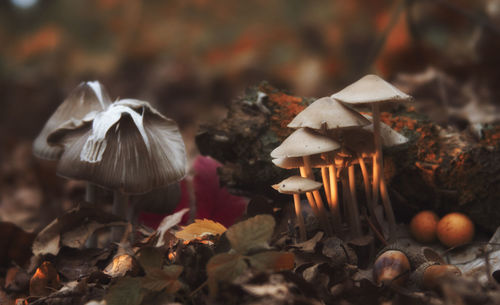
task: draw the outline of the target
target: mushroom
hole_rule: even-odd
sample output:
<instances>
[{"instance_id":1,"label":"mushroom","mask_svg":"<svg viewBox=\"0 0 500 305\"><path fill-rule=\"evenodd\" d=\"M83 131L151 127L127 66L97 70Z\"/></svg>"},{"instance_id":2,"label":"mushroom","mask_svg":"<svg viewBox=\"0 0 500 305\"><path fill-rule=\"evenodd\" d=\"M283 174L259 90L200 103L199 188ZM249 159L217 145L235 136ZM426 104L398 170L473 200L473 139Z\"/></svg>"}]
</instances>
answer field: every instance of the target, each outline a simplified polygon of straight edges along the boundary
<instances>
[{"instance_id":1,"label":"mushroom","mask_svg":"<svg viewBox=\"0 0 500 305\"><path fill-rule=\"evenodd\" d=\"M129 99L118 101L112 104L105 110L97 114L91 124L87 123L74 130L58 129L48 136L49 143L63 141L65 148L58 165L57 172L60 176L88 181L108 189L114 190L113 213L124 218L127 216L128 194L142 194L178 181L186 175L186 157L184 144L176 123L172 120L165 117L153 108L148 102ZM119 231L112 236L114 240L119 239Z\"/></svg>"},{"instance_id":2,"label":"mushroom","mask_svg":"<svg viewBox=\"0 0 500 305\"><path fill-rule=\"evenodd\" d=\"M332 98L348 104L371 104L372 106L375 155L374 169L373 198L375 205L378 198L379 187L385 210L390 226L391 236L394 237L395 228L396 224L394 215L383 176L381 172L383 165L380 119L380 108L379 103L389 101L409 101L413 98L402 92L381 78L375 75L367 75L331 96Z\"/></svg>"},{"instance_id":3,"label":"mushroom","mask_svg":"<svg viewBox=\"0 0 500 305\"><path fill-rule=\"evenodd\" d=\"M111 100L105 88L97 81L81 82L58 107L48 120L39 134L34 141L33 146L33 154L40 159L53 160L58 160L63 152L64 148L62 143L56 142L48 143L47 139L50 134L59 128L64 128L69 130L78 128L80 126L91 121L97 112L105 109L111 104ZM95 186L87 182L85 200L89 202L95 203Z\"/></svg>"},{"instance_id":4,"label":"mushroom","mask_svg":"<svg viewBox=\"0 0 500 305\"><path fill-rule=\"evenodd\" d=\"M322 185L322 184L313 180L306 178L298 176L292 176L276 184L272 187L281 193L286 194L292 194L294 199L294 203L297 220L299 227L300 240L306 240L306 232L305 228L304 221L301 211L300 194L313 191L319 189Z\"/></svg>"},{"instance_id":5,"label":"mushroom","mask_svg":"<svg viewBox=\"0 0 500 305\"><path fill-rule=\"evenodd\" d=\"M332 151L333 151L341 147L336 141L306 128L300 128L295 131L287 138L283 141L281 145L274 149L271 153L271 157L275 158L302 157L303 161L303 166L300 167L301 176L314 179L311 168L311 155ZM324 208L321 196L317 190L312 192L313 196L308 193L306 195L313 209L317 213L320 220L329 234L330 231L328 223L326 219L326 212Z\"/></svg>"},{"instance_id":6,"label":"mushroom","mask_svg":"<svg viewBox=\"0 0 500 305\"><path fill-rule=\"evenodd\" d=\"M312 103L295 117L287 126L291 128L300 128L305 127L313 129L325 135L329 134L340 135L340 131L352 129L358 129L363 126L369 125L371 122L356 111L351 109L345 105L329 97L322 97ZM336 169L333 163L327 168L322 166L322 176L329 175L329 186L325 186L325 192L331 193L326 196L335 220L334 223L340 221L339 210L337 201L337 188ZM337 139L343 146L343 137L337 137Z\"/></svg>"}]
</instances>

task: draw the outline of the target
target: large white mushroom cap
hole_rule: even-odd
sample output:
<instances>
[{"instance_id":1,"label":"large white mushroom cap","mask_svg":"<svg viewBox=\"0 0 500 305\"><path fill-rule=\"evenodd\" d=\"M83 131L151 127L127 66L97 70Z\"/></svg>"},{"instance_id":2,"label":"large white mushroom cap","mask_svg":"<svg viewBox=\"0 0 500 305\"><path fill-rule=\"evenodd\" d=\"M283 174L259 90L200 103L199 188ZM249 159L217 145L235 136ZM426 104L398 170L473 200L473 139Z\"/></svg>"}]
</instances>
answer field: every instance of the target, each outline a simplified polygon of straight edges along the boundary
<instances>
[{"instance_id":1,"label":"large white mushroom cap","mask_svg":"<svg viewBox=\"0 0 500 305\"><path fill-rule=\"evenodd\" d=\"M370 74L372 75L367 75L331 96L331 98L350 104L357 104L372 103L390 101L408 101L413 99L412 97L404 93L389 83L378 76Z\"/></svg>"},{"instance_id":2,"label":"large white mushroom cap","mask_svg":"<svg viewBox=\"0 0 500 305\"><path fill-rule=\"evenodd\" d=\"M149 103L135 100L122 100L112 104L104 111L97 114L92 122L73 130L57 130L49 136L49 142L62 140L65 144L65 148L58 165L58 174L67 178L85 180L109 189L119 190L125 193L144 193L154 189L166 186L183 178L186 173L186 158L184 142L176 124L173 120L166 118L153 108Z\"/></svg>"}]
</instances>

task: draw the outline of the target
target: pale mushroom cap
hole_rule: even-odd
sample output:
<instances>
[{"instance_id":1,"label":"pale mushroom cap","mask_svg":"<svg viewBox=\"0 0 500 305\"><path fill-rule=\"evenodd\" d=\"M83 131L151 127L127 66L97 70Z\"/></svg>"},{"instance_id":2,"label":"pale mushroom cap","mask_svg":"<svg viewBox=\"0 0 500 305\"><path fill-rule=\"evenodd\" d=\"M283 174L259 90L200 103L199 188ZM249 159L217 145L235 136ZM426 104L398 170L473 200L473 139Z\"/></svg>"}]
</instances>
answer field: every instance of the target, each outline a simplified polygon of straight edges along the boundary
<instances>
[{"instance_id":1,"label":"pale mushroom cap","mask_svg":"<svg viewBox=\"0 0 500 305\"><path fill-rule=\"evenodd\" d=\"M308 129L302 128L295 131L287 138L282 142L283 143L271 152L271 157L275 158L292 157L298 157L312 155L320 153L332 151L340 148L340 144L333 140L325 136L316 133Z\"/></svg>"},{"instance_id":2,"label":"pale mushroom cap","mask_svg":"<svg viewBox=\"0 0 500 305\"><path fill-rule=\"evenodd\" d=\"M63 152L63 147L62 143L53 143L50 146L46 138L63 123L66 128L71 128L69 121L76 126L80 125L82 120L92 111L100 111L106 108L111 102L110 98L106 91L98 81L84 82L77 86L59 106L46 123L42 130L33 143L33 152L38 158L52 160L57 160Z\"/></svg>"},{"instance_id":3,"label":"pale mushroom cap","mask_svg":"<svg viewBox=\"0 0 500 305\"><path fill-rule=\"evenodd\" d=\"M371 103L389 101L407 101L412 100L412 97L404 93L392 85L376 75L366 75L366 76L346 87L340 91L330 96L340 101L351 104L356 104Z\"/></svg>"},{"instance_id":4,"label":"pale mushroom cap","mask_svg":"<svg viewBox=\"0 0 500 305\"><path fill-rule=\"evenodd\" d=\"M352 129L343 131L341 135L347 148L359 154L365 154L369 155L375 152L373 137L373 123L360 129ZM391 147L407 143L409 140L386 124L381 122L380 126L381 136L381 142L384 147ZM363 116L370 120L373 118L368 115ZM339 135L332 135L334 138Z\"/></svg>"},{"instance_id":5,"label":"pale mushroom cap","mask_svg":"<svg viewBox=\"0 0 500 305\"><path fill-rule=\"evenodd\" d=\"M85 180L109 189L119 190L125 193L133 194L144 193L157 188L164 187L183 178L186 173L186 157L184 144L176 123L172 120L160 115L147 103L138 101L138 105L143 105L137 111L119 103L113 104L105 111L99 113L91 124L87 124L75 130L68 130L58 134L66 144L58 166L57 173L62 176L74 179Z\"/></svg>"},{"instance_id":6,"label":"pale mushroom cap","mask_svg":"<svg viewBox=\"0 0 500 305\"><path fill-rule=\"evenodd\" d=\"M300 167L304 165L303 158L301 157L283 157L285 158L281 158L273 159L272 161L275 166L286 169L292 169ZM315 155L311 156L310 162L312 167L321 167L328 166L330 163L320 157L322 156L318 154Z\"/></svg>"},{"instance_id":7,"label":"pale mushroom cap","mask_svg":"<svg viewBox=\"0 0 500 305\"><path fill-rule=\"evenodd\" d=\"M326 129L347 128L364 126L371 123L359 113L356 111L329 97L324 97L315 101L296 116L287 126L291 128L297 128L306 127L314 129L322 129L326 127Z\"/></svg>"},{"instance_id":8,"label":"pale mushroom cap","mask_svg":"<svg viewBox=\"0 0 500 305\"><path fill-rule=\"evenodd\" d=\"M292 176L272 186L272 187L281 193L288 194L299 194L312 191L321 188L322 183L306 178L298 176Z\"/></svg>"},{"instance_id":9,"label":"pale mushroom cap","mask_svg":"<svg viewBox=\"0 0 500 305\"><path fill-rule=\"evenodd\" d=\"M407 143L410 140L404 136L393 129L388 125L382 122L380 122L381 141L383 146L387 147L391 147ZM373 133L373 124L363 127L363 129ZM368 115L362 115L366 118L372 122L372 117Z\"/></svg>"}]
</instances>

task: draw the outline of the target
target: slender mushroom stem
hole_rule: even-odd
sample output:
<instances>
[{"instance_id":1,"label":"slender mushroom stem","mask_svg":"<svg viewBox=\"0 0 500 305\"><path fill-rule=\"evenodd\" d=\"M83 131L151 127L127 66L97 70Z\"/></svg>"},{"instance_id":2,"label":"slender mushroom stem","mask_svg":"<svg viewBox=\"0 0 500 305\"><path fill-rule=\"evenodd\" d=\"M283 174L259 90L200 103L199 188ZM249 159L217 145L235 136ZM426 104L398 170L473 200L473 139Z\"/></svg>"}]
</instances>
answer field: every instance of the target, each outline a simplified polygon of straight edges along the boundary
<instances>
[{"instance_id":1,"label":"slender mushroom stem","mask_svg":"<svg viewBox=\"0 0 500 305\"><path fill-rule=\"evenodd\" d=\"M324 166L322 166L321 169L322 180L324 188L325 194L329 207L333 206L332 205L332 202L330 186L329 178L328 173L328 168Z\"/></svg>"},{"instance_id":2,"label":"slender mushroom stem","mask_svg":"<svg viewBox=\"0 0 500 305\"><path fill-rule=\"evenodd\" d=\"M125 220L127 216L129 196L119 191L114 191L112 211L113 214ZM113 227L112 230L112 240L115 241L119 241L123 235L124 231L124 227Z\"/></svg>"},{"instance_id":3,"label":"slender mushroom stem","mask_svg":"<svg viewBox=\"0 0 500 305\"><path fill-rule=\"evenodd\" d=\"M311 192L306 192L306 197L308 201L308 202L312 209L315 216L319 219L319 212ZM300 166L299 169L301 177L307 178L304 167Z\"/></svg>"},{"instance_id":4,"label":"slender mushroom stem","mask_svg":"<svg viewBox=\"0 0 500 305\"><path fill-rule=\"evenodd\" d=\"M326 211L320 194L318 190L313 190L315 191L312 191L319 215L319 219L323 226L327 235L331 236L333 233L328 221L326 214ZM303 167L307 178L314 180L314 174L313 176L310 160L310 156L303 156L303 161L304 165Z\"/></svg>"},{"instance_id":5,"label":"slender mushroom stem","mask_svg":"<svg viewBox=\"0 0 500 305\"><path fill-rule=\"evenodd\" d=\"M372 213L372 207L373 209L372 203L370 186L369 177L367 169L366 164L363 157L359 155L358 159L359 165L362 173L364 185L365 194L367 202L368 208L370 209L370 213Z\"/></svg>"},{"instance_id":6,"label":"slender mushroom stem","mask_svg":"<svg viewBox=\"0 0 500 305\"><path fill-rule=\"evenodd\" d=\"M355 176L354 165L350 165L348 168L349 187L351 200L350 199L351 206L350 210L353 224L353 233L355 237L360 237L362 234L361 224L360 219L358 206L356 193Z\"/></svg>"},{"instance_id":7,"label":"slender mushroom stem","mask_svg":"<svg viewBox=\"0 0 500 305\"><path fill-rule=\"evenodd\" d=\"M367 206L368 209L373 223L376 227L380 228L380 222L377 218L377 216L375 210L375 206L372 200L370 186L370 184L368 172L365 161L363 156L360 156L358 159L360 167L362 172L364 184Z\"/></svg>"},{"instance_id":8,"label":"slender mushroom stem","mask_svg":"<svg viewBox=\"0 0 500 305\"><path fill-rule=\"evenodd\" d=\"M330 194L331 201L330 210L333 217L333 221L336 232L341 232L342 225L342 220L340 214L338 199L338 191L337 176L336 169L334 164L330 164L328 168L329 170L329 177L331 196Z\"/></svg>"},{"instance_id":9,"label":"slender mushroom stem","mask_svg":"<svg viewBox=\"0 0 500 305\"><path fill-rule=\"evenodd\" d=\"M373 125L375 151L374 162L374 171L376 166L377 168L376 175L374 174L374 179L373 183L374 187L374 191L373 198L378 197L378 187L383 185L380 181L384 180L384 176L382 172L383 166L382 145L381 141L380 122L380 108L378 103L372 103ZM384 208L389 224L389 229L390 239L394 238L395 229L396 225L395 218L389 198L387 193L382 197L387 199L383 201ZM385 180L383 184L385 187Z\"/></svg>"},{"instance_id":10,"label":"slender mushroom stem","mask_svg":"<svg viewBox=\"0 0 500 305\"><path fill-rule=\"evenodd\" d=\"M96 185L89 182L86 183L85 192L85 201L89 203L95 204L96 202L96 195L97 187ZM97 239L96 232L95 232L90 235L85 244L87 248L92 248L97 247Z\"/></svg>"},{"instance_id":11,"label":"slender mushroom stem","mask_svg":"<svg viewBox=\"0 0 500 305\"><path fill-rule=\"evenodd\" d=\"M341 174L340 179L342 187L342 201L344 209L344 219L348 220L349 227L352 228L353 226L353 221L351 216L352 214L350 210L350 201L351 201L349 189L348 181L345 176Z\"/></svg>"},{"instance_id":12,"label":"slender mushroom stem","mask_svg":"<svg viewBox=\"0 0 500 305\"><path fill-rule=\"evenodd\" d=\"M85 194L85 201L89 203L96 203L96 197L97 187L96 185L89 182L86 183Z\"/></svg>"},{"instance_id":13,"label":"slender mushroom stem","mask_svg":"<svg viewBox=\"0 0 500 305\"><path fill-rule=\"evenodd\" d=\"M295 209L295 211L299 228L299 237L301 241L307 240L306 239L306 233L304 221L303 216L301 210L300 199L300 195L298 194L293 194Z\"/></svg>"},{"instance_id":14,"label":"slender mushroom stem","mask_svg":"<svg viewBox=\"0 0 500 305\"><path fill-rule=\"evenodd\" d=\"M394 225L389 227L390 233L390 238L392 239L396 236L394 236L396 229L395 224L396 224L393 211L392 209L392 205L390 200L385 179L381 179L380 182L380 190L381 196L387 216L389 224L394 224Z\"/></svg>"}]
</instances>

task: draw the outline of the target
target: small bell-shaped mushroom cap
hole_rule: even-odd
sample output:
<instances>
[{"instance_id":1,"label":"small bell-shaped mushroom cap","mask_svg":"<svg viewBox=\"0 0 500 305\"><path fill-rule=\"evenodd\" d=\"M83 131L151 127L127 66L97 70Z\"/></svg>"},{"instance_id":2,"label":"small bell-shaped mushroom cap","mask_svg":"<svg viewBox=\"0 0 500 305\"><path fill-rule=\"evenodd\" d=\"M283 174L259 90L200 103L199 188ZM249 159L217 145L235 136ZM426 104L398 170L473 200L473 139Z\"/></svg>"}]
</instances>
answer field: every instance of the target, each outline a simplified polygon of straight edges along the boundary
<instances>
[{"instance_id":1,"label":"small bell-shaped mushroom cap","mask_svg":"<svg viewBox=\"0 0 500 305\"><path fill-rule=\"evenodd\" d=\"M356 104L371 103L389 101L407 101L412 100L412 97L402 92L398 89L378 76L376 75L367 75L336 93L330 96L334 99L351 104Z\"/></svg>"},{"instance_id":2,"label":"small bell-shaped mushroom cap","mask_svg":"<svg viewBox=\"0 0 500 305\"><path fill-rule=\"evenodd\" d=\"M104 110L111 102L110 98L103 86L97 81L91 82L84 82L77 86L56 110L46 123L42 130L33 143L33 152L38 158L52 160L57 160L63 152L63 147L62 143L53 143L50 146L47 142L47 137L62 124L67 128L75 128L81 124L81 120L91 120L90 113Z\"/></svg>"},{"instance_id":3,"label":"small bell-shaped mushroom cap","mask_svg":"<svg viewBox=\"0 0 500 305\"><path fill-rule=\"evenodd\" d=\"M166 186L183 178L186 173L186 157L184 143L176 123L172 120L163 116L146 102L131 100L117 101L109 106L107 110L98 113L92 122L74 130L57 130L49 136L49 141L61 139L65 144L65 149L58 165L58 174L69 178L85 180L104 187L132 194L144 193L157 188Z\"/></svg>"},{"instance_id":4,"label":"small bell-shaped mushroom cap","mask_svg":"<svg viewBox=\"0 0 500 305\"><path fill-rule=\"evenodd\" d=\"M340 144L332 139L314 132L311 129L301 128L295 131L287 138L283 141L281 145L274 149L271 153L271 157L275 158L292 157L298 157L311 155L335 150L340 148Z\"/></svg>"},{"instance_id":5,"label":"small bell-shaped mushroom cap","mask_svg":"<svg viewBox=\"0 0 500 305\"><path fill-rule=\"evenodd\" d=\"M296 116L287 126L291 128L297 128L306 127L318 130L326 127L327 130L339 128L348 128L364 126L371 123L359 113L356 111L329 97L324 97L315 101Z\"/></svg>"},{"instance_id":6,"label":"small bell-shaped mushroom cap","mask_svg":"<svg viewBox=\"0 0 500 305\"><path fill-rule=\"evenodd\" d=\"M299 194L312 191L319 189L322 185L322 183L306 178L298 176L292 176L272 186L272 187L281 193L288 194Z\"/></svg>"},{"instance_id":7,"label":"small bell-shaped mushroom cap","mask_svg":"<svg viewBox=\"0 0 500 305\"><path fill-rule=\"evenodd\" d=\"M292 169L304 166L304 162L302 157L283 157L285 158L281 158L273 159L272 161L275 166L286 169ZM322 159L320 154L316 154L311 156L310 163L311 167L318 167L329 166L331 163L326 160Z\"/></svg>"}]
</instances>

